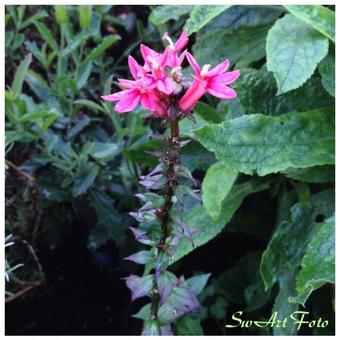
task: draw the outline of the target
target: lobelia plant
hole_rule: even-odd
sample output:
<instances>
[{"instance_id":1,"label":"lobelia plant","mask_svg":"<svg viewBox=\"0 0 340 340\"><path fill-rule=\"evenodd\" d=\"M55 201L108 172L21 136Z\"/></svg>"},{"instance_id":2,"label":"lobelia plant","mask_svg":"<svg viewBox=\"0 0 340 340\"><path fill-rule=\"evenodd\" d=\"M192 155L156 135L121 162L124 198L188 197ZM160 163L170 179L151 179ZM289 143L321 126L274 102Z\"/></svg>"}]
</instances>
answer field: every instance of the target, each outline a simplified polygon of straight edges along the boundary
<instances>
[{"instance_id":1,"label":"lobelia plant","mask_svg":"<svg viewBox=\"0 0 340 340\"><path fill-rule=\"evenodd\" d=\"M107 101L116 102L115 109L119 114L134 110L139 105L151 112L148 117L162 119L166 125L170 127L170 137L153 135L165 142L163 151L151 153L159 159L159 164L148 174L142 177L140 182L149 192L135 195L145 204L136 212L129 213L140 223L138 228L130 228L137 241L149 247L149 250L141 250L125 259L146 266L143 276L131 275L125 278L126 284L132 293L132 301L140 297L149 296L151 300L137 315L144 320L143 335L173 335L171 324L181 316L199 311L199 303L197 296L205 286L210 274L196 276L186 280L182 276L178 278L167 270L177 245L183 237L193 244L192 234L200 231L194 226L185 225L182 218L184 210L184 199L187 194L199 200L198 191L187 185L190 180L193 185L197 184L189 170L180 163L180 147L187 143L180 138L179 121L186 117L193 120L192 111L199 99L206 93L221 99L232 99L237 97L237 93L228 86L239 77L240 71L225 72L229 66L229 61L225 60L210 70L211 65L205 65L201 68L193 56L186 50L181 52L188 43L188 33L184 30L175 44L166 32L162 38L170 43L161 54L142 44L140 46L141 54L144 60L144 66L140 65L131 55L128 59L129 68L134 80L118 79L122 91L101 97ZM186 59L194 71L191 82L182 75L182 63Z\"/></svg>"}]
</instances>

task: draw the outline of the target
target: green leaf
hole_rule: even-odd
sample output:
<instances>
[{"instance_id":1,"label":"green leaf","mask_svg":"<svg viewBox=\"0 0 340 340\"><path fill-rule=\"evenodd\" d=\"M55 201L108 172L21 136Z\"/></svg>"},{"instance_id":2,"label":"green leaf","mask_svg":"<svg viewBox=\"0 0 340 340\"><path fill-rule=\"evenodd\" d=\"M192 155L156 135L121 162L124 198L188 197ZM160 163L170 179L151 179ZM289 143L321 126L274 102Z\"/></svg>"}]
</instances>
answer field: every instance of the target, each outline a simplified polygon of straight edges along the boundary
<instances>
[{"instance_id":1,"label":"green leaf","mask_svg":"<svg viewBox=\"0 0 340 340\"><path fill-rule=\"evenodd\" d=\"M197 169L205 171L209 168L210 165L216 162L216 159L213 153L204 148L200 143L193 141L190 142L181 149L181 158L185 166L191 171L193 171Z\"/></svg>"},{"instance_id":2,"label":"green leaf","mask_svg":"<svg viewBox=\"0 0 340 340\"><path fill-rule=\"evenodd\" d=\"M77 135L87 126L91 123L91 119L88 116L84 115L85 116L81 116L73 127L69 130L67 134L67 138L69 139Z\"/></svg>"},{"instance_id":3,"label":"green leaf","mask_svg":"<svg viewBox=\"0 0 340 340\"><path fill-rule=\"evenodd\" d=\"M291 298L290 300L304 305L306 301L312 292L327 283L335 283L335 219L333 214L333 216L320 225L319 229L309 244L301 263L301 269L297 275L296 286L298 293L296 297Z\"/></svg>"},{"instance_id":4,"label":"green leaf","mask_svg":"<svg viewBox=\"0 0 340 340\"><path fill-rule=\"evenodd\" d=\"M100 44L89 53L83 61L82 60L81 66L85 65L90 62L95 60L103 54L103 52L116 42L120 40L122 38L118 35L116 34L112 34L114 35L106 36Z\"/></svg>"},{"instance_id":5,"label":"green leaf","mask_svg":"<svg viewBox=\"0 0 340 340\"><path fill-rule=\"evenodd\" d=\"M333 53L329 53L318 65L318 69L322 77L322 83L327 92L334 97L335 97L335 57Z\"/></svg>"},{"instance_id":6,"label":"green leaf","mask_svg":"<svg viewBox=\"0 0 340 340\"><path fill-rule=\"evenodd\" d=\"M92 5L80 5L79 7L78 5L79 15L79 21L80 25L83 30L87 29L90 25L92 13Z\"/></svg>"},{"instance_id":7,"label":"green leaf","mask_svg":"<svg viewBox=\"0 0 340 340\"><path fill-rule=\"evenodd\" d=\"M63 24L68 22L69 20L67 10L65 6L63 5L55 5L54 7L56 20L59 24Z\"/></svg>"},{"instance_id":8,"label":"green leaf","mask_svg":"<svg viewBox=\"0 0 340 340\"><path fill-rule=\"evenodd\" d=\"M108 161L109 160L113 159L114 157L120 153L121 149L117 144L111 143L103 143L95 142L97 143L92 143L94 144L92 149L90 153L95 159Z\"/></svg>"},{"instance_id":9,"label":"green leaf","mask_svg":"<svg viewBox=\"0 0 340 340\"><path fill-rule=\"evenodd\" d=\"M289 302L289 296L296 294L295 285L296 270L288 270L285 274L280 277L279 286L279 292L275 299L272 311L272 315L276 314L276 318L282 320L286 317L291 315L293 312L298 311L299 307L296 303ZM286 327L273 327L273 335L297 335L297 325L293 322L288 322Z\"/></svg>"},{"instance_id":10,"label":"green leaf","mask_svg":"<svg viewBox=\"0 0 340 340\"><path fill-rule=\"evenodd\" d=\"M259 285L255 290L253 284L262 279L259 276L259 266L261 257L259 252L248 252L236 262L234 266L219 276L215 285L218 289L221 295L229 301L235 304L244 305L249 305L249 301L255 297L256 294L260 301L258 305L264 304L261 302L269 296L264 290L264 286L261 280ZM252 285L253 287L252 291L249 290Z\"/></svg>"},{"instance_id":11,"label":"green leaf","mask_svg":"<svg viewBox=\"0 0 340 340\"><path fill-rule=\"evenodd\" d=\"M204 119L205 121L215 123L219 123L223 121L224 119L223 115L219 112L214 109L210 106L205 103L201 102L198 102L195 107L194 110L195 114L196 113Z\"/></svg>"},{"instance_id":12,"label":"green leaf","mask_svg":"<svg viewBox=\"0 0 340 340\"><path fill-rule=\"evenodd\" d=\"M182 317L176 322L176 335L191 335L193 336L204 335L203 329L200 322L200 317L188 316L187 315Z\"/></svg>"},{"instance_id":13,"label":"green leaf","mask_svg":"<svg viewBox=\"0 0 340 340\"><path fill-rule=\"evenodd\" d=\"M73 37L68 43L66 48L64 49L63 50L61 55L62 57L66 57L66 56L74 51L80 46L85 44L87 40L93 36L94 36L94 32L92 31L82 31L82 32Z\"/></svg>"},{"instance_id":14,"label":"green leaf","mask_svg":"<svg viewBox=\"0 0 340 340\"><path fill-rule=\"evenodd\" d=\"M32 54L28 54L25 58L20 64L18 68L15 73L11 88L12 88L12 91L15 96L19 96L22 90L23 83L28 70L30 65L32 61Z\"/></svg>"},{"instance_id":15,"label":"green leaf","mask_svg":"<svg viewBox=\"0 0 340 340\"><path fill-rule=\"evenodd\" d=\"M328 51L328 39L307 24L289 14L276 21L275 25L269 30L266 46L267 52L267 62L268 70L273 72L278 85L278 95L297 88L304 84L312 75L317 65L326 55Z\"/></svg>"},{"instance_id":16,"label":"green leaf","mask_svg":"<svg viewBox=\"0 0 340 340\"><path fill-rule=\"evenodd\" d=\"M122 216L114 207L112 199L102 190L97 188L93 188L90 192L90 204L94 207L100 224L104 226L109 236L114 239L117 244L121 246L124 242L126 236L125 231L126 229L123 220Z\"/></svg>"},{"instance_id":17,"label":"green leaf","mask_svg":"<svg viewBox=\"0 0 340 340\"><path fill-rule=\"evenodd\" d=\"M132 315L132 317L144 320L145 321L150 319L151 305L151 303L149 303L142 307L137 313Z\"/></svg>"},{"instance_id":18,"label":"green leaf","mask_svg":"<svg viewBox=\"0 0 340 340\"><path fill-rule=\"evenodd\" d=\"M232 218L237 209L239 208L244 198L253 193L266 189L269 185L267 182L255 184L249 181L238 185L234 185L228 195L223 202L222 209L219 219L217 221L213 221L206 211L198 204L191 208L189 212L184 217L184 223L189 226L193 226L199 228L199 231L193 235L194 248L186 239L181 240L177 246L173 255L172 264L198 247L208 242L221 232L224 227Z\"/></svg>"},{"instance_id":19,"label":"green leaf","mask_svg":"<svg viewBox=\"0 0 340 340\"><path fill-rule=\"evenodd\" d=\"M212 21L204 28L204 32L212 31L216 29L225 28L233 28L233 29L242 27L247 26L255 26L268 23L275 20L279 16L285 11L281 6L251 5L233 5L233 6L218 16Z\"/></svg>"},{"instance_id":20,"label":"green leaf","mask_svg":"<svg viewBox=\"0 0 340 340\"><path fill-rule=\"evenodd\" d=\"M324 89L319 78L313 77L307 81L304 85L299 88L277 96L277 86L276 81L272 73L267 70L266 65L259 70L247 68L241 70L241 74L237 81L233 84L233 88L237 91L239 101L247 114L254 113L261 113L271 115L282 115L280 114L296 111L306 111L322 107L330 107L334 105L334 100ZM228 110L235 111L231 106L236 100L228 101L220 101L218 108L220 110L227 104Z\"/></svg>"},{"instance_id":21,"label":"green leaf","mask_svg":"<svg viewBox=\"0 0 340 340\"><path fill-rule=\"evenodd\" d=\"M199 295L203 290L206 285L208 280L211 275L210 273L208 274L203 274L194 276L186 280L186 282L188 285L191 291L192 291L197 295Z\"/></svg>"},{"instance_id":22,"label":"green leaf","mask_svg":"<svg viewBox=\"0 0 340 340\"><path fill-rule=\"evenodd\" d=\"M318 166L307 168L289 168L281 172L288 177L296 180L305 182L310 183L320 183L335 182L335 166Z\"/></svg>"},{"instance_id":23,"label":"green leaf","mask_svg":"<svg viewBox=\"0 0 340 340\"><path fill-rule=\"evenodd\" d=\"M324 6L318 5L283 5L291 13L298 18L304 21L312 26L321 33L326 36L334 42L335 42L335 12L329 9Z\"/></svg>"},{"instance_id":24,"label":"green leaf","mask_svg":"<svg viewBox=\"0 0 340 340\"><path fill-rule=\"evenodd\" d=\"M201 29L217 16L232 6L228 5L221 6L213 5L214 6L206 5L198 5L193 8L190 14L189 18L187 20L184 28L188 30L188 35L197 32Z\"/></svg>"},{"instance_id":25,"label":"green leaf","mask_svg":"<svg viewBox=\"0 0 340 340\"><path fill-rule=\"evenodd\" d=\"M223 201L230 191L237 177L238 172L225 165L219 162L210 166L204 178L202 185L202 190L203 194L202 197L203 203L208 213L215 222L218 218L221 211Z\"/></svg>"},{"instance_id":26,"label":"green leaf","mask_svg":"<svg viewBox=\"0 0 340 340\"><path fill-rule=\"evenodd\" d=\"M251 63L261 59L265 57L266 53L265 47L267 34L268 30L271 26L271 24L267 24L251 27L244 27L236 29L217 29L211 32L204 34L199 34L193 47L194 54L200 64L210 64L214 65L226 59L230 60L231 64L236 64L237 67L243 68L247 66Z\"/></svg>"},{"instance_id":27,"label":"green leaf","mask_svg":"<svg viewBox=\"0 0 340 340\"><path fill-rule=\"evenodd\" d=\"M92 110L101 112L106 113L105 109L100 105L93 101L86 99L79 99L74 101L74 104L83 105L87 107Z\"/></svg>"},{"instance_id":28,"label":"green leaf","mask_svg":"<svg viewBox=\"0 0 340 340\"><path fill-rule=\"evenodd\" d=\"M267 289L277 282L280 278L299 266L309 244L320 227L320 223L317 223L319 216L331 217L334 211L334 190L326 190L312 196L310 202L303 202L295 204L291 209L291 215L289 219L279 224L268 245L262 256L260 271L262 278Z\"/></svg>"},{"instance_id":29,"label":"green leaf","mask_svg":"<svg viewBox=\"0 0 340 340\"><path fill-rule=\"evenodd\" d=\"M174 6L172 5L164 5L162 6L156 6L152 11L149 17L149 21L156 26L158 26L164 24L170 20L176 20L176 21L180 19L180 17L188 13L192 10L193 6L189 5Z\"/></svg>"},{"instance_id":30,"label":"green leaf","mask_svg":"<svg viewBox=\"0 0 340 340\"><path fill-rule=\"evenodd\" d=\"M79 90L85 86L91 74L92 68L92 62L85 64L81 64L77 72L76 77L76 81L78 90Z\"/></svg>"},{"instance_id":31,"label":"green leaf","mask_svg":"<svg viewBox=\"0 0 340 340\"><path fill-rule=\"evenodd\" d=\"M334 115L331 109L320 109L311 111L296 113L290 113L276 117L267 116L260 114L248 115L218 124L212 125L207 125L200 129L193 132L196 139L210 151L214 152L219 161L240 172L251 174L255 171L261 176L284 170L290 167L309 167L317 165L334 164Z\"/></svg>"},{"instance_id":32,"label":"green leaf","mask_svg":"<svg viewBox=\"0 0 340 340\"><path fill-rule=\"evenodd\" d=\"M54 52L58 53L59 52L59 48L58 45L51 32L46 26L46 25L40 22L35 21L34 24L38 30L40 34L45 41L51 48Z\"/></svg>"},{"instance_id":33,"label":"green leaf","mask_svg":"<svg viewBox=\"0 0 340 340\"><path fill-rule=\"evenodd\" d=\"M95 180L98 174L100 169L98 165L94 164L93 164L90 169L81 176L76 179L73 186L72 191L74 197L77 197L84 193L91 187Z\"/></svg>"}]
</instances>

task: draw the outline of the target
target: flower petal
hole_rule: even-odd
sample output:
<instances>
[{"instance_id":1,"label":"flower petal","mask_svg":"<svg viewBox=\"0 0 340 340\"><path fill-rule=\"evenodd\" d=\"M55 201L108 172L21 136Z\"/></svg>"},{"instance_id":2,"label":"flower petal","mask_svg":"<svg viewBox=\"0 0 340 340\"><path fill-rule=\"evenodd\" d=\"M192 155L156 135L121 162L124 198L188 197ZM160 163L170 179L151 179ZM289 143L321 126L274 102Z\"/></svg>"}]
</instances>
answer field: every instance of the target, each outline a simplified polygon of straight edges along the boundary
<instances>
[{"instance_id":1,"label":"flower petal","mask_svg":"<svg viewBox=\"0 0 340 340\"><path fill-rule=\"evenodd\" d=\"M207 76L212 77L210 76L215 76L219 74L223 73L228 69L230 62L229 64L229 60L224 60L224 61L217 65L207 73Z\"/></svg>"},{"instance_id":2,"label":"flower petal","mask_svg":"<svg viewBox=\"0 0 340 340\"><path fill-rule=\"evenodd\" d=\"M125 112L132 111L139 103L140 99L140 95L138 91L136 90L128 90L128 93L124 94L120 99L116 105L114 109L118 112Z\"/></svg>"},{"instance_id":3,"label":"flower petal","mask_svg":"<svg viewBox=\"0 0 340 340\"><path fill-rule=\"evenodd\" d=\"M233 99L237 97L237 92L231 88L227 86L216 86L212 87L208 87L207 89L207 92L213 96L214 96L221 99Z\"/></svg>"},{"instance_id":4,"label":"flower petal","mask_svg":"<svg viewBox=\"0 0 340 340\"><path fill-rule=\"evenodd\" d=\"M142 68L135 59L130 54L128 58L128 62L129 68L131 73L135 80L141 77L141 74Z\"/></svg>"},{"instance_id":5,"label":"flower petal","mask_svg":"<svg viewBox=\"0 0 340 340\"><path fill-rule=\"evenodd\" d=\"M191 111L198 101L204 94L206 92L206 88L207 82L198 78L195 78L194 80L181 99L180 98L179 104L180 108L185 112L187 112Z\"/></svg>"},{"instance_id":6,"label":"flower petal","mask_svg":"<svg viewBox=\"0 0 340 340\"><path fill-rule=\"evenodd\" d=\"M115 93L107 95L101 96L101 97L103 100L112 102L120 100L120 98L125 94L123 93L127 91L128 90L123 90L125 91L122 91Z\"/></svg>"},{"instance_id":7,"label":"flower petal","mask_svg":"<svg viewBox=\"0 0 340 340\"><path fill-rule=\"evenodd\" d=\"M217 83L222 83L226 85L228 85L232 83L238 78L240 74L240 70L235 70L235 71L224 73L216 76L211 79L212 82Z\"/></svg>"},{"instance_id":8,"label":"flower petal","mask_svg":"<svg viewBox=\"0 0 340 340\"><path fill-rule=\"evenodd\" d=\"M188 34L187 30L184 30L176 42L174 46L176 51L178 51L184 48L187 44L189 40L188 38Z\"/></svg>"},{"instance_id":9,"label":"flower petal","mask_svg":"<svg viewBox=\"0 0 340 340\"><path fill-rule=\"evenodd\" d=\"M153 111L155 110L155 99L153 95L149 94L142 94L141 97L141 104L144 108L148 110Z\"/></svg>"},{"instance_id":10,"label":"flower petal","mask_svg":"<svg viewBox=\"0 0 340 340\"><path fill-rule=\"evenodd\" d=\"M201 69L199 65L193 56L188 52L186 52L186 57L190 65L193 69L195 71L196 75L199 75L201 71Z\"/></svg>"}]
</instances>

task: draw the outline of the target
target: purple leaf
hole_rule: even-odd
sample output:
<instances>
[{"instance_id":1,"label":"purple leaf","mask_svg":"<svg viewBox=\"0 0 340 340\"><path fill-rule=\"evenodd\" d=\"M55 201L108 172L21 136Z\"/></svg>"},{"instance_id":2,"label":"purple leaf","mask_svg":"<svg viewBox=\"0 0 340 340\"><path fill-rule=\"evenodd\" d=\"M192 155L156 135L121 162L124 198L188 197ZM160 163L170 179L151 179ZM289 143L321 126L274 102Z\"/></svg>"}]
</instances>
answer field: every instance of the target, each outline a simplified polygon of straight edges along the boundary
<instances>
[{"instance_id":1,"label":"purple leaf","mask_svg":"<svg viewBox=\"0 0 340 340\"><path fill-rule=\"evenodd\" d=\"M128 260L134 262L138 264L145 264L152 261L153 260L153 256L151 255L150 251L141 251L124 258L124 260Z\"/></svg>"},{"instance_id":2,"label":"purple leaf","mask_svg":"<svg viewBox=\"0 0 340 340\"><path fill-rule=\"evenodd\" d=\"M163 323L167 324L172 322L182 316L186 314L199 312L199 303L196 296L189 288L183 287L178 287L174 286L170 295L164 303L160 307L158 313L159 320Z\"/></svg>"},{"instance_id":3,"label":"purple leaf","mask_svg":"<svg viewBox=\"0 0 340 340\"><path fill-rule=\"evenodd\" d=\"M159 276L157 280L157 285L160 297L160 300L161 304L167 299L171 292L173 285L176 283L177 279L175 275L170 272L166 271Z\"/></svg>"},{"instance_id":4,"label":"purple leaf","mask_svg":"<svg viewBox=\"0 0 340 340\"><path fill-rule=\"evenodd\" d=\"M171 325L169 324L167 325L161 326L160 331L161 335L174 335L172 331Z\"/></svg>"},{"instance_id":5,"label":"purple leaf","mask_svg":"<svg viewBox=\"0 0 340 340\"><path fill-rule=\"evenodd\" d=\"M123 278L125 281L127 286L131 291L132 295L131 298L132 302L138 298L149 295L150 291L152 290L153 284L153 275L149 275L142 277L140 277L136 275L131 275L125 278Z\"/></svg>"},{"instance_id":6,"label":"purple leaf","mask_svg":"<svg viewBox=\"0 0 340 340\"><path fill-rule=\"evenodd\" d=\"M141 243L147 245L154 245L155 242L150 239L147 235L146 232L138 229L137 228L129 227L129 228L133 233L135 237L136 240Z\"/></svg>"}]
</instances>

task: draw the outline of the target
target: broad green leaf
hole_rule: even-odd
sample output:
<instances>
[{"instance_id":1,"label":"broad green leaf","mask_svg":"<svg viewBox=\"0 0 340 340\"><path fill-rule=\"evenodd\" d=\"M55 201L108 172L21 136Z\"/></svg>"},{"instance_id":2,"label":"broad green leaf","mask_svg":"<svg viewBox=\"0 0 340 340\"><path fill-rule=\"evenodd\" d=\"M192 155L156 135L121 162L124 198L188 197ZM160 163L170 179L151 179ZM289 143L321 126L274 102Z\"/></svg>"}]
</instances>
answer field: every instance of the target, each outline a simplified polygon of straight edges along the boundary
<instances>
[{"instance_id":1,"label":"broad green leaf","mask_svg":"<svg viewBox=\"0 0 340 340\"><path fill-rule=\"evenodd\" d=\"M12 88L13 93L15 96L19 96L22 90L23 83L28 70L30 65L32 61L32 54L28 54L25 58L20 64L18 68L15 73L11 88Z\"/></svg>"},{"instance_id":2,"label":"broad green leaf","mask_svg":"<svg viewBox=\"0 0 340 340\"><path fill-rule=\"evenodd\" d=\"M207 121L201 116L200 115L196 115L195 117L195 121L193 121L189 119L184 119L180 121L179 125L181 133L181 134L186 136L193 137L193 131L206 125L207 125Z\"/></svg>"},{"instance_id":3,"label":"broad green leaf","mask_svg":"<svg viewBox=\"0 0 340 340\"><path fill-rule=\"evenodd\" d=\"M259 274L259 267L261 256L260 252L248 252L236 262L234 266L226 271L218 277L215 285L220 293L225 298L230 302L240 305L246 305L249 312L252 308L250 307L259 307L265 303L269 295L265 290Z\"/></svg>"},{"instance_id":4,"label":"broad green leaf","mask_svg":"<svg viewBox=\"0 0 340 340\"><path fill-rule=\"evenodd\" d=\"M178 6L168 5L164 5L162 6L156 6L152 11L149 17L149 21L156 26L158 26L162 24L164 24L170 20L179 20L181 16L187 14L192 10L193 6L189 5L182 5Z\"/></svg>"},{"instance_id":5,"label":"broad green leaf","mask_svg":"<svg viewBox=\"0 0 340 340\"><path fill-rule=\"evenodd\" d=\"M122 38L118 35L116 34L112 34L114 35L106 36L100 44L90 52L82 62L81 65L85 65L90 62L95 60L100 56L101 56L104 51L116 42Z\"/></svg>"},{"instance_id":6,"label":"broad green leaf","mask_svg":"<svg viewBox=\"0 0 340 340\"><path fill-rule=\"evenodd\" d=\"M288 177L297 180L309 183L320 183L335 182L335 167L326 165L327 166L318 166L307 168L289 168L281 172Z\"/></svg>"},{"instance_id":7,"label":"broad green leaf","mask_svg":"<svg viewBox=\"0 0 340 340\"><path fill-rule=\"evenodd\" d=\"M210 106L205 103L201 102L198 102L195 107L194 110L195 114L196 113L204 119L205 121L215 123L219 123L223 121L224 119L223 115L219 112L214 109Z\"/></svg>"},{"instance_id":8,"label":"broad green leaf","mask_svg":"<svg viewBox=\"0 0 340 340\"><path fill-rule=\"evenodd\" d=\"M197 32L201 29L211 21L217 16L232 6L226 5L221 6L215 5L198 5L193 8L190 14L189 18L187 20L184 28L188 30L188 35Z\"/></svg>"},{"instance_id":9,"label":"broad green leaf","mask_svg":"<svg viewBox=\"0 0 340 340\"><path fill-rule=\"evenodd\" d=\"M268 70L273 72L278 85L278 95L297 88L304 84L312 75L317 65L326 55L328 51L328 39L312 27L290 14L276 21L275 25L270 29L267 38L266 48L267 52L267 64Z\"/></svg>"},{"instance_id":10,"label":"broad green leaf","mask_svg":"<svg viewBox=\"0 0 340 340\"><path fill-rule=\"evenodd\" d=\"M219 162L210 166L204 178L202 185L202 197L203 203L208 213L215 222L218 218L221 211L223 201L228 194L232 187L237 177L238 172L225 165Z\"/></svg>"},{"instance_id":11,"label":"broad green leaf","mask_svg":"<svg viewBox=\"0 0 340 340\"><path fill-rule=\"evenodd\" d=\"M299 88L277 96L277 85L273 75L264 65L260 70L247 68L241 70L241 74L232 87L237 91L238 99L240 103L247 114L254 113L261 113L271 115L279 115L294 111L306 111L322 107L330 107L334 105L334 100L324 89L319 78L313 77L307 81L304 85ZM236 109L232 106L236 100L228 101L220 101L218 108L220 112L226 105L233 113Z\"/></svg>"},{"instance_id":12,"label":"broad green leaf","mask_svg":"<svg viewBox=\"0 0 340 340\"><path fill-rule=\"evenodd\" d=\"M76 197L80 196L82 194L86 193L87 190L91 187L95 180L98 174L100 169L98 165L94 164L91 168L82 175L75 180L72 190L73 196Z\"/></svg>"},{"instance_id":13,"label":"broad green leaf","mask_svg":"<svg viewBox=\"0 0 340 340\"><path fill-rule=\"evenodd\" d=\"M193 47L194 54L200 64L209 64L214 65L221 62L226 59L230 60L230 64L236 64L237 67L243 68L247 66L251 63L261 59L265 57L266 53L265 47L267 34L268 30L271 26L271 24L267 24L251 27L243 27L236 29L217 29L211 32L204 34L198 34L196 41Z\"/></svg>"},{"instance_id":14,"label":"broad green leaf","mask_svg":"<svg viewBox=\"0 0 340 340\"><path fill-rule=\"evenodd\" d=\"M312 196L310 201L295 204L291 209L291 215L289 219L280 223L274 233L267 247L262 256L260 271L265 285L267 289L271 287L276 282L288 272L298 268L305 253L308 245L320 228L320 223L317 223L319 216L331 217L334 211L334 190L326 190Z\"/></svg>"},{"instance_id":15,"label":"broad green leaf","mask_svg":"<svg viewBox=\"0 0 340 340\"><path fill-rule=\"evenodd\" d=\"M242 27L247 26L255 26L268 23L275 20L279 16L283 13L284 9L279 6L253 5L234 5L227 10L222 13L212 20L203 30L205 32L212 31L216 29L225 28L233 28L233 29Z\"/></svg>"},{"instance_id":16,"label":"broad green leaf","mask_svg":"<svg viewBox=\"0 0 340 340\"><path fill-rule=\"evenodd\" d=\"M40 34L45 41L51 48L54 52L58 53L59 52L59 48L57 43L53 35L49 29L46 25L40 22L35 21L34 23Z\"/></svg>"},{"instance_id":17,"label":"broad green leaf","mask_svg":"<svg viewBox=\"0 0 340 340\"><path fill-rule=\"evenodd\" d=\"M335 219L333 214L333 216L320 225L319 229L309 244L301 263L301 269L297 275L296 286L298 293L297 297L292 297L291 300L304 305L311 293L326 283L335 283Z\"/></svg>"},{"instance_id":18,"label":"broad green leaf","mask_svg":"<svg viewBox=\"0 0 340 340\"><path fill-rule=\"evenodd\" d=\"M260 114L248 115L218 124L207 125L200 129L193 131L195 138L210 151L214 152L218 160L237 171L247 174L252 174L255 170L260 176L284 170L290 167L309 167L317 165L334 164L334 115L331 109L320 109L311 111L295 113L290 113L276 117L267 116Z\"/></svg>"},{"instance_id":19,"label":"broad green leaf","mask_svg":"<svg viewBox=\"0 0 340 340\"><path fill-rule=\"evenodd\" d=\"M335 42L335 12L329 9L324 6L318 5L283 5L291 13L298 18L304 21L312 26L321 33L326 36L334 42Z\"/></svg>"},{"instance_id":20,"label":"broad green leaf","mask_svg":"<svg viewBox=\"0 0 340 340\"><path fill-rule=\"evenodd\" d=\"M335 97L335 58L334 54L330 52L320 63L319 62L318 69L322 77L322 83L327 92L334 97Z\"/></svg>"},{"instance_id":21,"label":"broad green leaf","mask_svg":"<svg viewBox=\"0 0 340 340\"><path fill-rule=\"evenodd\" d=\"M251 194L268 188L268 182L254 184L251 182L247 182L234 186L233 187L223 202L222 209L219 219L217 221L213 221L206 211L198 204L191 208L187 215L184 216L184 221L186 225L199 228L199 231L193 235L194 248L192 245L187 239L182 239L177 246L174 253L172 262L172 264L198 247L208 242L221 232L224 227L232 218L234 214L241 204L244 198Z\"/></svg>"},{"instance_id":22,"label":"broad green leaf","mask_svg":"<svg viewBox=\"0 0 340 340\"><path fill-rule=\"evenodd\" d=\"M294 312L299 310L298 304L289 302L289 296L296 294L295 285L296 270L288 270L285 274L280 277L279 284L279 292L275 299L272 311L272 315L276 315L276 318L282 320L287 317L288 317ZM286 327L273 327L273 335L277 336L280 335L297 335L297 325L293 322L287 322Z\"/></svg>"},{"instance_id":23,"label":"broad green leaf","mask_svg":"<svg viewBox=\"0 0 340 340\"><path fill-rule=\"evenodd\" d=\"M190 142L181 149L181 159L183 163L191 172L197 169L205 171L209 168L210 165L216 162L216 159L213 153L204 148L200 143L193 141Z\"/></svg>"}]
</instances>

